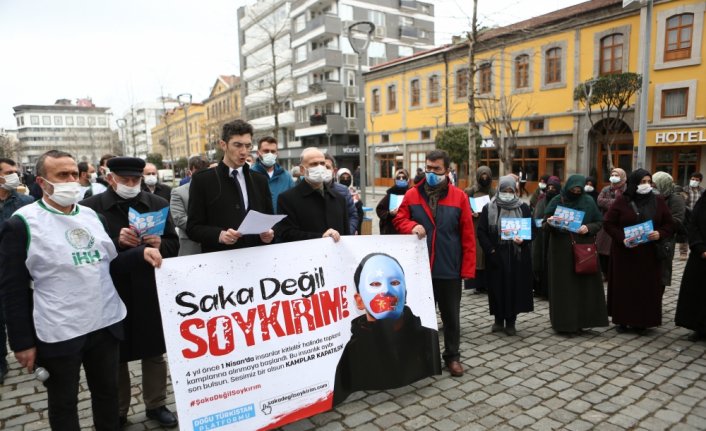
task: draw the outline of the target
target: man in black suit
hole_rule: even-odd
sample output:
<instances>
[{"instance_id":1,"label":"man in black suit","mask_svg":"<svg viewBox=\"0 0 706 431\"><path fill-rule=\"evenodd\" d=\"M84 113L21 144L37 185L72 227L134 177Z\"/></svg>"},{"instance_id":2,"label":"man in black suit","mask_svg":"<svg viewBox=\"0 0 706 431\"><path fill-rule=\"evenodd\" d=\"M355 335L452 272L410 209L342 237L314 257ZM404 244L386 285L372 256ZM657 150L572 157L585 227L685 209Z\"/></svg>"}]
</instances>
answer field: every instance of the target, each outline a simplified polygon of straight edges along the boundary
<instances>
[{"instance_id":1,"label":"man in black suit","mask_svg":"<svg viewBox=\"0 0 706 431\"><path fill-rule=\"evenodd\" d=\"M246 160L252 149L253 127L243 120L236 120L224 125L219 145L224 153L223 160L214 168L201 171L193 175L189 192L187 235L194 241L200 243L203 252L210 252L251 247L271 243L275 232L271 229L258 235L244 235L237 230L244 219L248 210L255 210L262 213L273 214L273 207L267 178L263 175L250 170Z\"/></svg>"},{"instance_id":2,"label":"man in black suit","mask_svg":"<svg viewBox=\"0 0 706 431\"><path fill-rule=\"evenodd\" d=\"M326 169L324 154L316 148L310 147L302 151L300 168L305 180L300 182L294 187L279 195L277 206L279 214L288 215L274 227L278 238L284 242L298 241L326 237L330 237L338 241L341 235L350 235L350 228L345 199L331 188L330 184L332 172Z\"/></svg>"},{"instance_id":3,"label":"man in black suit","mask_svg":"<svg viewBox=\"0 0 706 431\"><path fill-rule=\"evenodd\" d=\"M159 181L158 171L155 164L150 163L146 163L143 172L142 190L146 192L152 193L163 198L169 202L171 198L171 187Z\"/></svg>"}]
</instances>

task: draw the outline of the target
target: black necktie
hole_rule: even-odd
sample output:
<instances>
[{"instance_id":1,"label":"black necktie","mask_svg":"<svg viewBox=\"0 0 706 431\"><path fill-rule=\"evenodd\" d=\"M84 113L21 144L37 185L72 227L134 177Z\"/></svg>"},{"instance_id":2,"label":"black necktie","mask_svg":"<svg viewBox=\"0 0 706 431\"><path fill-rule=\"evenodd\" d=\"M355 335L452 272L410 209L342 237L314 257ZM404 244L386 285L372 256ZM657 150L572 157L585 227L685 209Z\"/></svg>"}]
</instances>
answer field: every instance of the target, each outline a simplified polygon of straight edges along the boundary
<instances>
[{"instance_id":1,"label":"black necktie","mask_svg":"<svg viewBox=\"0 0 706 431\"><path fill-rule=\"evenodd\" d=\"M234 181L238 195L239 200L238 205L238 209L243 208L241 209L246 210L244 203L244 198L242 190L240 183L238 179L238 172L237 170L233 170L231 175Z\"/></svg>"}]
</instances>

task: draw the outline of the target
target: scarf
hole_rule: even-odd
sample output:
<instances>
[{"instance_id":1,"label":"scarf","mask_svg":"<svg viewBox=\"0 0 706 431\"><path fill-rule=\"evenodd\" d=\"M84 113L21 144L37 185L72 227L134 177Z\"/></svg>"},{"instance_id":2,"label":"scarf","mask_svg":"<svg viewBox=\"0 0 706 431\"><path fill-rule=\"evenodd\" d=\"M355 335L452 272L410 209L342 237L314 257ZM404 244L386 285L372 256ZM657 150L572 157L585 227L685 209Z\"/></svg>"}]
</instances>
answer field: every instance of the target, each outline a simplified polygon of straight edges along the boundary
<instances>
[{"instance_id":1,"label":"scarf","mask_svg":"<svg viewBox=\"0 0 706 431\"><path fill-rule=\"evenodd\" d=\"M642 222L653 219L656 214L657 209L656 196L654 193L641 194L637 193L637 187L645 176L652 176L647 170L639 168L632 172L628 177L626 184L626 189L623 194L631 207L633 202L637 208L638 218L638 222Z\"/></svg>"},{"instance_id":2,"label":"scarf","mask_svg":"<svg viewBox=\"0 0 706 431\"><path fill-rule=\"evenodd\" d=\"M501 201L497 195L493 197L488 205L488 216L489 230L491 234L500 237L501 233L498 227L501 218L523 218L521 205L524 203L516 196L510 201ZM504 176L500 178L498 186L498 193L503 192L510 187L514 193L516 190L516 183L514 177L508 176ZM521 250L520 246L516 244L511 240L499 240L502 242L508 242L513 244L513 251L515 256L518 256Z\"/></svg>"},{"instance_id":3,"label":"scarf","mask_svg":"<svg viewBox=\"0 0 706 431\"><path fill-rule=\"evenodd\" d=\"M436 214L439 200L440 200L446 196L448 192L449 183L448 178L444 178L443 182L434 187L430 186L425 180L423 184L424 191L427 197L427 201L429 206L433 217L436 221Z\"/></svg>"},{"instance_id":4,"label":"scarf","mask_svg":"<svg viewBox=\"0 0 706 431\"><path fill-rule=\"evenodd\" d=\"M584 225L590 223L602 221L602 216L598 208L596 203L589 195L584 192L583 188L585 184L585 176L577 174L573 174L568 178L560 194L549 201L545 210L545 216L553 216L558 205L585 212L585 216L583 222ZM569 191L577 186L581 191L580 195L575 195Z\"/></svg>"}]
</instances>

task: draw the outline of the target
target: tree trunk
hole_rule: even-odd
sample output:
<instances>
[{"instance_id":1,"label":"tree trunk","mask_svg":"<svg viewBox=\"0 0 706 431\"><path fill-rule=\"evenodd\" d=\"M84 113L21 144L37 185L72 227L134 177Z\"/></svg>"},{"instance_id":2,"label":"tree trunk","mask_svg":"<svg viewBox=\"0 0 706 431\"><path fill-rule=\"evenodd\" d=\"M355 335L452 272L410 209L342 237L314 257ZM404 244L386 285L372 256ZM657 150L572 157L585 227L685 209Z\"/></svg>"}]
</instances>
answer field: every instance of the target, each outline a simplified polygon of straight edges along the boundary
<instances>
[{"instance_id":1,"label":"tree trunk","mask_svg":"<svg viewBox=\"0 0 706 431\"><path fill-rule=\"evenodd\" d=\"M273 102L274 120L273 137L279 141L279 112L280 104L278 99L278 95L277 66L275 46L276 38L270 38L270 44L272 59L272 76L273 74L272 84Z\"/></svg>"},{"instance_id":2,"label":"tree trunk","mask_svg":"<svg viewBox=\"0 0 706 431\"><path fill-rule=\"evenodd\" d=\"M473 13L471 26L471 30L468 34L468 56L467 89L469 118L468 125L469 152L468 167L468 185L471 186L475 184L475 177L474 173L477 165L477 138L479 134L475 111L475 51L475 45L477 38L477 10L478 0L473 0Z\"/></svg>"}]
</instances>

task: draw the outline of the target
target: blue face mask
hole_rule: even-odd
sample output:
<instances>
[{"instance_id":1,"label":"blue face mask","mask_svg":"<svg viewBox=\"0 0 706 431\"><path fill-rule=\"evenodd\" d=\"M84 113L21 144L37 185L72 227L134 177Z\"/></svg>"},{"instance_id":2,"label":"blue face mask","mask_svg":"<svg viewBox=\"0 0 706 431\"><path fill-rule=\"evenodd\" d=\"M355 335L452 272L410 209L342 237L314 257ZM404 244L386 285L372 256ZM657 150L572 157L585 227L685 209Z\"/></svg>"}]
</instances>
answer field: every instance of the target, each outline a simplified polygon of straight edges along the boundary
<instances>
[{"instance_id":1,"label":"blue face mask","mask_svg":"<svg viewBox=\"0 0 706 431\"><path fill-rule=\"evenodd\" d=\"M401 188L404 187L408 187L408 181L406 180L395 180L395 184L396 186Z\"/></svg>"},{"instance_id":2,"label":"blue face mask","mask_svg":"<svg viewBox=\"0 0 706 431\"><path fill-rule=\"evenodd\" d=\"M406 286L404 274L401 267L394 260L387 256L380 255L369 258L360 274L359 292L368 313L376 319L396 319L402 316L406 298Z\"/></svg>"},{"instance_id":3,"label":"blue face mask","mask_svg":"<svg viewBox=\"0 0 706 431\"><path fill-rule=\"evenodd\" d=\"M445 177L445 175L436 174L432 172L426 172L425 174L426 178L426 182L431 186L433 187L438 185L442 183Z\"/></svg>"}]
</instances>

